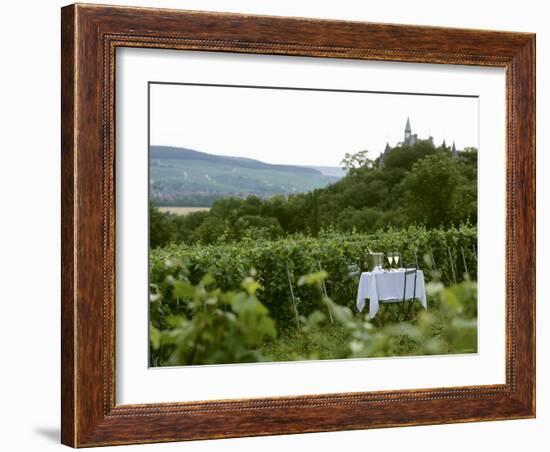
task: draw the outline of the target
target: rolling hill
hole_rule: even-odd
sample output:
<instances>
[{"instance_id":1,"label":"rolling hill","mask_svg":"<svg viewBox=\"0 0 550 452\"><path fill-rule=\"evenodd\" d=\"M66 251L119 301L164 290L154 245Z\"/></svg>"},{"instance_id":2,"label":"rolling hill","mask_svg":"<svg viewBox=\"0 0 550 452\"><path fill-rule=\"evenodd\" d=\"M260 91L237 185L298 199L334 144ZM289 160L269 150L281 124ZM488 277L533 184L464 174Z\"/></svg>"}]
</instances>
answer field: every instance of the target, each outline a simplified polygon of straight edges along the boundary
<instances>
[{"instance_id":1,"label":"rolling hill","mask_svg":"<svg viewBox=\"0 0 550 452\"><path fill-rule=\"evenodd\" d=\"M229 196L245 197L253 194L263 198L279 194L290 194L303 192L322 187L335 182L345 174L339 167L314 167L271 164L252 159L239 157L222 156L200 152L192 149L161 146L150 146L150 193L153 200L160 205L209 206L216 199Z\"/></svg>"}]
</instances>

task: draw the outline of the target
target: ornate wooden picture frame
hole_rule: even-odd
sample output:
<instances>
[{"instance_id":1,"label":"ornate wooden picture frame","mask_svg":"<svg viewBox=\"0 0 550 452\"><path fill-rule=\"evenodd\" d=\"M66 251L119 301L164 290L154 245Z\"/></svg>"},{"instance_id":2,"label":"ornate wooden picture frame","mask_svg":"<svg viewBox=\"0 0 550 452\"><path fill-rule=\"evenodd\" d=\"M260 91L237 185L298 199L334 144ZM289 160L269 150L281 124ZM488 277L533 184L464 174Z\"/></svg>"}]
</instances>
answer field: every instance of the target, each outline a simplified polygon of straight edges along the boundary
<instances>
[{"instance_id":1,"label":"ornate wooden picture frame","mask_svg":"<svg viewBox=\"0 0 550 452\"><path fill-rule=\"evenodd\" d=\"M535 38L534 34L473 30L168 10L82 5L76 4L62 8L62 361L62 443L75 447L359 429L396 426L527 418L535 417ZM506 70L506 383L498 385L314 395L251 399L133 405L115 404L115 157L115 50L121 47L133 47L262 54L500 67Z\"/></svg>"}]
</instances>

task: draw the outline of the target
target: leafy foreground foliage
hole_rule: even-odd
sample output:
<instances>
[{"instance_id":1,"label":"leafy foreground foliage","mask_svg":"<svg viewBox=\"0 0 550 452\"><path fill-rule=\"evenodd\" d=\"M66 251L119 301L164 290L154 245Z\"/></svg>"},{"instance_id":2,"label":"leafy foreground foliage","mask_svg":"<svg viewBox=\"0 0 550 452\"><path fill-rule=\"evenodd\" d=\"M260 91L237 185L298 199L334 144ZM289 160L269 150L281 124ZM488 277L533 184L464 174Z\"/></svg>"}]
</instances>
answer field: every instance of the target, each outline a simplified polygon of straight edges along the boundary
<instances>
[{"instance_id":1,"label":"leafy foreground foliage","mask_svg":"<svg viewBox=\"0 0 550 452\"><path fill-rule=\"evenodd\" d=\"M270 317L267 308L256 298L256 292L262 288L250 275L243 281L242 290L225 292L213 287L214 280L209 275L196 285L189 284L184 266L177 265L183 276L181 280L168 276L161 286L155 286L151 295L150 358L152 366L322 359L376 357L476 352L477 348L477 285L473 282L467 281L446 289L439 282L429 285L430 311L421 311L414 321L376 327L366 319L352 313L351 309L334 303L330 298L322 295L322 284L328 274L322 270L299 278L299 286L312 288L317 291L326 309L330 311L335 323L331 323L324 312L316 310L306 317L300 315L298 328L277 339L275 323Z\"/></svg>"},{"instance_id":2,"label":"leafy foreground foliage","mask_svg":"<svg viewBox=\"0 0 550 452\"><path fill-rule=\"evenodd\" d=\"M236 292L223 292L219 289L211 288L214 281L208 274L195 287L187 281L168 278L163 289L170 288L171 297L166 297L160 290L151 295L151 313L150 338L152 351L151 358L151 365L206 364L254 362L263 360L262 356L256 349L267 338L276 338L275 322L269 317L267 308L254 296L260 285L250 277L245 279L242 284L243 290ZM171 303L166 300L175 300L176 304Z\"/></svg>"},{"instance_id":3,"label":"leafy foreground foliage","mask_svg":"<svg viewBox=\"0 0 550 452\"><path fill-rule=\"evenodd\" d=\"M328 273L325 283L328 295L338 304L354 309L356 299L358 279L348 277L348 266L355 263L363 267L366 254L370 251L400 251L404 263L415 263L415 251L421 267L430 268L423 265L423 256L433 251L437 272L424 271L427 283L435 277L448 286L454 283L451 261L458 280L465 271L460 249L465 249L465 258L471 279L475 280L476 260L474 251L477 245L477 228L465 225L459 228L427 230L418 226L402 230L390 230L374 234L348 234L331 231L324 232L316 238L297 235L289 238L270 241L255 241L251 239L236 243L198 246L174 245L153 250L150 255L151 281L156 284L162 284L168 276L177 279L185 277L193 284L197 284L208 274L212 275L221 291L229 291L239 287L252 267L257 271L256 277L262 288L254 294L269 310L280 330L296 327L296 320L290 291L289 276L293 288L298 314L306 317L316 310L326 313L326 308L314 287L307 285L297 286L299 275L313 273L322 269ZM184 275L176 262L182 262L187 270Z\"/></svg>"},{"instance_id":4,"label":"leafy foreground foliage","mask_svg":"<svg viewBox=\"0 0 550 452\"><path fill-rule=\"evenodd\" d=\"M335 323L330 323L326 315L318 311L306 318L302 318L302 330L297 330L275 341L268 342L261 350L264 355L271 356L273 361L280 361L406 356L461 353L472 353L477 351L477 286L475 282L466 281L446 289L441 283L433 283L428 286L430 302L430 311L421 310L411 322L390 323L377 326L367 318L356 315L347 307L339 306L327 297L323 297L323 301L331 313ZM321 284L325 275L322 272L301 277L301 284L317 286L321 294Z\"/></svg>"}]
</instances>

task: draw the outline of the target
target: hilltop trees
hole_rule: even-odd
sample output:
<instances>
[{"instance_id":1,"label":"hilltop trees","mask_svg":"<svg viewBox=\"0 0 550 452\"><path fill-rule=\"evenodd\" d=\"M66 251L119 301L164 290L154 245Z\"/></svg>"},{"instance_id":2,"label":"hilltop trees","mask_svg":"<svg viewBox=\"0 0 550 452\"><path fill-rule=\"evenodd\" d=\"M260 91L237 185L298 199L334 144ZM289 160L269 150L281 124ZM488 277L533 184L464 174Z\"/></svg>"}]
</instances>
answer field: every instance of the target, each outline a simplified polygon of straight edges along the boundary
<instances>
[{"instance_id":1,"label":"hilltop trees","mask_svg":"<svg viewBox=\"0 0 550 452\"><path fill-rule=\"evenodd\" d=\"M374 165L374 161L368 158L368 150L363 150L354 154L346 153L343 160L341 161L341 165L343 169L349 170L358 168L362 167L366 167L370 168Z\"/></svg>"},{"instance_id":2,"label":"hilltop trees","mask_svg":"<svg viewBox=\"0 0 550 452\"><path fill-rule=\"evenodd\" d=\"M459 187L466 182L460 173L456 160L441 152L429 156L415 163L410 171L405 175L400 188L403 193L404 201L404 208L408 218L414 222L433 228L465 219L459 209L460 205L458 196L460 192Z\"/></svg>"}]
</instances>

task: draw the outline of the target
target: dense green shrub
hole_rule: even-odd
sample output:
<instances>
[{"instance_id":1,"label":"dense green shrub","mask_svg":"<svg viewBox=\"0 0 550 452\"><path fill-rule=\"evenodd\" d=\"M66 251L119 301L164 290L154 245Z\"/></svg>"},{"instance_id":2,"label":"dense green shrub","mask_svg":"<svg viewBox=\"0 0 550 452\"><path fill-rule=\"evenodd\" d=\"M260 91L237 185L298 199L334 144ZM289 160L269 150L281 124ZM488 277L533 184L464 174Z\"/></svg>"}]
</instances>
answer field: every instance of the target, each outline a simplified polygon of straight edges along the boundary
<instances>
[{"instance_id":1,"label":"dense green shrub","mask_svg":"<svg viewBox=\"0 0 550 452\"><path fill-rule=\"evenodd\" d=\"M337 303L354 309L358 278L348 276L348 266L355 263L365 268L365 256L370 251L386 252L400 250L403 262L412 263L417 258L428 282L436 276L446 285L462 280L465 267L463 263L462 250L472 280L476 279L476 260L477 228L465 225L458 228L428 230L417 227L399 230L390 230L369 235L353 233L345 234L332 231L323 231L316 237L297 235L285 239L258 241L248 238L236 243L213 245L174 245L151 250L150 259L151 283L161 286L169 274L177 278L182 276L182 268L172 263L182 261L188 269L185 277L193 284L197 284L208 273L222 290L232 290L240 285L251 269L255 269L262 289L257 292L257 297L269 310L279 329L295 327L295 317L289 284L289 275L292 283L298 314L307 316L315 310L326 310L314 288L307 286L297 286L297 278L301 275L317 271L321 268L329 274L325 282L328 295ZM430 264L433 252L435 267Z\"/></svg>"},{"instance_id":2,"label":"dense green shrub","mask_svg":"<svg viewBox=\"0 0 550 452\"><path fill-rule=\"evenodd\" d=\"M173 365L218 364L254 362L265 360L258 349L264 342L266 338L276 338L275 324L265 306L254 296L260 286L252 277L244 278L241 290L224 292L214 287L211 275L206 275L197 285L190 284L185 277L180 280L168 276L162 284L163 289L156 289L150 298L152 315L149 328L150 336L150 362L152 366Z\"/></svg>"}]
</instances>

